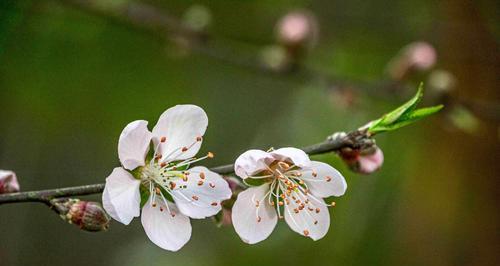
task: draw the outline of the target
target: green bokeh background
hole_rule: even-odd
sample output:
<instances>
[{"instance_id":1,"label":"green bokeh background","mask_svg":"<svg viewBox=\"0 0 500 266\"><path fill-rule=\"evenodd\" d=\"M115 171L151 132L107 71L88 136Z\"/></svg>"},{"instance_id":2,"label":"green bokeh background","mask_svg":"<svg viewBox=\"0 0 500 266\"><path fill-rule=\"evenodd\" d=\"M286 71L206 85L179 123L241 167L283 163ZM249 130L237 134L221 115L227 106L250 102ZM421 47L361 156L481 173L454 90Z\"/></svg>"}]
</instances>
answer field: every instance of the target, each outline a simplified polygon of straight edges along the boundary
<instances>
[{"instance_id":1,"label":"green bokeh background","mask_svg":"<svg viewBox=\"0 0 500 266\"><path fill-rule=\"evenodd\" d=\"M245 149L305 145L321 141L331 132L354 129L396 106L400 101L390 97L373 99L359 94L355 106L343 107L321 82L266 74L231 65L197 53L180 56L178 47L160 42L155 37L66 6L56 1L17 1L0 1L0 169L16 170L23 191L102 182L117 163L117 139L123 127L132 120L147 119L152 127L164 109L180 103L193 103L205 108L210 120L202 151L214 151L217 155L207 166L230 163ZM252 247L243 243L231 227L216 228L210 220L192 220L193 235L189 243L178 253L163 251L148 240L138 218L127 227L113 221L107 233L87 233L65 223L44 205L36 203L0 205L0 265L404 265L499 265L499 160L498 121L485 120L476 134L471 135L450 127L444 115L438 115L410 127L378 137L377 142L384 152L386 161L381 171L369 176L354 174L333 154L314 157L332 164L344 172L349 185L348 193L337 200L329 233L317 243L296 235L281 221L269 239ZM447 0L373 1L158 1L147 1L179 17L193 4L203 4L211 10L215 22L210 30L213 35L258 47L274 43L273 26L279 17L296 8L309 8L317 17L321 28L318 43L307 59L307 64L338 76L371 82L383 79L385 65L401 47L414 40L427 40L438 48L438 67L450 70L458 79L456 96L499 101L499 5L494 1ZM84 198L101 200L97 195Z\"/></svg>"}]
</instances>

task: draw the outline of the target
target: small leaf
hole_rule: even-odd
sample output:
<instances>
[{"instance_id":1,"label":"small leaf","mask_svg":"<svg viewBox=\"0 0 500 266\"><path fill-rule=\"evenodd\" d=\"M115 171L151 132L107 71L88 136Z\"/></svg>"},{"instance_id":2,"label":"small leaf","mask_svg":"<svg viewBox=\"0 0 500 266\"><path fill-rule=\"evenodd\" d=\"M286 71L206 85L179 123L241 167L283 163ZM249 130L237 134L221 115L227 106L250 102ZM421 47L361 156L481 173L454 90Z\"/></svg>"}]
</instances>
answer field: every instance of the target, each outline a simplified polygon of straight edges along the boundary
<instances>
[{"instance_id":1,"label":"small leaf","mask_svg":"<svg viewBox=\"0 0 500 266\"><path fill-rule=\"evenodd\" d=\"M392 123L396 121L402 116L414 110L416 106L421 100L423 96L423 83L420 83L417 92L414 97L404 104L387 114L382 117L381 123L385 125L388 124Z\"/></svg>"},{"instance_id":2,"label":"small leaf","mask_svg":"<svg viewBox=\"0 0 500 266\"><path fill-rule=\"evenodd\" d=\"M433 114L437 112L444 107L441 105L426 108L416 109L417 104L420 102L423 96L423 84L421 83L414 97L410 100L404 104L387 114L386 114L380 118L369 123L368 132L374 134L394 130L405 126L413 123L423 118Z\"/></svg>"}]
</instances>

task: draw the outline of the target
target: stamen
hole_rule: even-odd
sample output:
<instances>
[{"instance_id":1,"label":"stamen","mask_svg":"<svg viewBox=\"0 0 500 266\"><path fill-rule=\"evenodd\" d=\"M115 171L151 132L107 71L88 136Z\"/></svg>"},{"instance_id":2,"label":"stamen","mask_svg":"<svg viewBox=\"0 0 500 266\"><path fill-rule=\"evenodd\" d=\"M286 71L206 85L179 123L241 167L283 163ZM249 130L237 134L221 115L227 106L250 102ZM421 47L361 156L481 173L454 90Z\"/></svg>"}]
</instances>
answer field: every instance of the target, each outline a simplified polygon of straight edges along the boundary
<instances>
[{"instance_id":1,"label":"stamen","mask_svg":"<svg viewBox=\"0 0 500 266\"><path fill-rule=\"evenodd\" d=\"M166 137L164 136L162 136L160 140L161 144L162 143L166 142Z\"/></svg>"}]
</instances>

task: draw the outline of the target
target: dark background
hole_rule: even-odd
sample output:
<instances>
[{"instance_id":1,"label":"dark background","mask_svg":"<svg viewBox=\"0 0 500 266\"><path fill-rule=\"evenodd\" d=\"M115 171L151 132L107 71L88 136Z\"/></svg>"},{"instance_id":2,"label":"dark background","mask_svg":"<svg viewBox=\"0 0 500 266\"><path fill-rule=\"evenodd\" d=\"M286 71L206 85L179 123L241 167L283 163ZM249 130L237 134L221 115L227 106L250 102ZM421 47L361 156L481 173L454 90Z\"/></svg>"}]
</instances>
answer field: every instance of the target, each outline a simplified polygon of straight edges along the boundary
<instances>
[{"instance_id":1,"label":"dark background","mask_svg":"<svg viewBox=\"0 0 500 266\"><path fill-rule=\"evenodd\" d=\"M497 1L482 0L340 1L308 1L147 1L178 17L195 4L202 4L212 12L213 22L209 31L214 36L235 41L229 44L237 53L254 54L260 47L274 43L274 25L281 16L297 8L309 9L316 16L320 27L317 44L306 59L306 64L336 76L371 83L384 79L386 63L405 45L416 40L426 40L436 47L439 59L434 69L445 69L454 74L458 83L452 97L489 103L488 114L474 113L478 123L473 129L451 119L448 110L412 126L377 137L377 142L384 152L386 161L380 172L367 176L351 173L337 156L330 154L313 158L331 163L345 174L349 187L346 195L337 200L329 233L317 243L299 236L282 221L268 240L252 246L243 243L231 227L218 228L209 220L193 220L193 235L189 243L178 253L163 251L148 240L138 218L127 227L113 221L110 230L104 233L87 233L67 224L41 203L0 205L0 265L384 265L499 265L499 131L497 113L499 96L499 6ZM0 169L16 170L23 191L103 182L117 163L117 141L122 128L131 120L146 119L153 125L163 110L180 103L194 103L204 108L210 120L202 151L214 151L218 156L207 165L229 164L246 149L305 145L321 141L331 132L355 129L401 103L401 97L372 97L358 91L353 105L342 104L327 86L316 80L264 73L226 63L202 53L185 51L171 42L163 43L155 36L53 1L6 1L0 2ZM426 72L413 81L428 79ZM100 201L100 195L85 197Z\"/></svg>"}]
</instances>

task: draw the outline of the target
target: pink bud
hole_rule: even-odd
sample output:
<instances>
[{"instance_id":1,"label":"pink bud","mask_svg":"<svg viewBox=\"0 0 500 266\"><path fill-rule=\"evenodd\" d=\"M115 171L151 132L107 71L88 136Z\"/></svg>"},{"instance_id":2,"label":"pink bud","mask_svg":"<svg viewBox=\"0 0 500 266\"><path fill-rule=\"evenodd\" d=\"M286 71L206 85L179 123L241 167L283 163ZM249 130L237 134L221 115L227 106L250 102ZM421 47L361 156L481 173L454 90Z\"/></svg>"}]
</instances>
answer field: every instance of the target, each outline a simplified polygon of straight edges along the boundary
<instances>
[{"instance_id":1,"label":"pink bud","mask_svg":"<svg viewBox=\"0 0 500 266\"><path fill-rule=\"evenodd\" d=\"M416 42L411 44L406 47L406 54L408 58L410 65L419 70L426 70L432 67L436 62L437 55L435 50L433 46L428 43L424 42Z\"/></svg>"},{"instance_id":2,"label":"pink bud","mask_svg":"<svg viewBox=\"0 0 500 266\"><path fill-rule=\"evenodd\" d=\"M345 148L341 150L339 154L344 161L349 167L353 171L359 173L366 174L370 174L378 170L382 166L384 159L383 153L381 149L375 146L375 147L364 150L363 151L350 149L351 148Z\"/></svg>"},{"instance_id":3,"label":"pink bud","mask_svg":"<svg viewBox=\"0 0 500 266\"><path fill-rule=\"evenodd\" d=\"M86 201L82 201L78 199L65 198L61 199L55 199L51 201L54 207L60 214L61 218L72 224L76 225L81 229L87 231L94 232L103 231L107 230L109 226L110 218L100 204L96 202Z\"/></svg>"},{"instance_id":4,"label":"pink bud","mask_svg":"<svg viewBox=\"0 0 500 266\"><path fill-rule=\"evenodd\" d=\"M20 190L20 187L15 173L11 171L5 170L0 170L0 194L4 193L8 193L17 192Z\"/></svg>"},{"instance_id":5,"label":"pink bud","mask_svg":"<svg viewBox=\"0 0 500 266\"><path fill-rule=\"evenodd\" d=\"M281 18L277 25L277 36L279 41L286 45L291 46L299 46L307 43L314 40L317 29L317 24L314 18L310 13L303 11L295 11L289 13Z\"/></svg>"},{"instance_id":6,"label":"pink bud","mask_svg":"<svg viewBox=\"0 0 500 266\"><path fill-rule=\"evenodd\" d=\"M433 46L426 42L417 42L411 43L403 48L396 57L395 57L389 62L387 71L391 77L396 80L401 80L406 78L416 70L421 71L429 70L435 64L437 59L437 55L436 51Z\"/></svg>"},{"instance_id":7,"label":"pink bud","mask_svg":"<svg viewBox=\"0 0 500 266\"><path fill-rule=\"evenodd\" d=\"M384 156L382 151L381 149L377 147L374 153L369 155L360 155L358 161L359 168L359 172L365 174L369 174L374 172L378 170L382 165L384 160Z\"/></svg>"}]
</instances>

